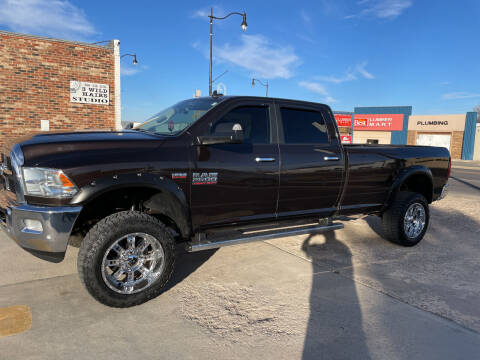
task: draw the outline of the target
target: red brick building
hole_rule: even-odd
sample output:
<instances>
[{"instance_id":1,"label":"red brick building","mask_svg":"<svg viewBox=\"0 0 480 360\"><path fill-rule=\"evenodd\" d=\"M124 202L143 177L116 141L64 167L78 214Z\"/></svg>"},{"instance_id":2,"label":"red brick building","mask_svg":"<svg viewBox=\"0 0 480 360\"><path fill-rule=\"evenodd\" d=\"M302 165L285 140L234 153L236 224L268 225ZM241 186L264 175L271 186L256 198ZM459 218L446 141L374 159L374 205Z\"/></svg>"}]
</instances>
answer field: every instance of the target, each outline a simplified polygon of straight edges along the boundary
<instances>
[{"instance_id":1,"label":"red brick building","mask_svg":"<svg viewBox=\"0 0 480 360\"><path fill-rule=\"evenodd\" d=\"M46 38L0 31L0 148L8 141L31 132L64 130L71 131L86 129L114 129L120 127L120 88L119 65L119 43L116 39L105 46Z\"/></svg>"}]
</instances>

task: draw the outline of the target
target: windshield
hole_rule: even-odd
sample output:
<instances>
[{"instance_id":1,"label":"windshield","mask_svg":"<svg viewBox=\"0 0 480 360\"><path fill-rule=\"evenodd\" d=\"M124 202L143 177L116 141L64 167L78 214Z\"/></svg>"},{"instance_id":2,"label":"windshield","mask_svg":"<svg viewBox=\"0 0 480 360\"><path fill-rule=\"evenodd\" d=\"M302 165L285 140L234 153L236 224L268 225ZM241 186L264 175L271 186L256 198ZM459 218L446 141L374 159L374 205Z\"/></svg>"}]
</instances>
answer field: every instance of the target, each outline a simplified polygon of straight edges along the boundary
<instances>
[{"instance_id":1,"label":"windshield","mask_svg":"<svg viewBox=\"0 0 480 360\"><path fill-rule=\"evenodd\" d=\"M145 131L151 132L162 135L176 135L202 117L205 113L223 100L222 98L217 99L211 98L196 98L182 101L160 112L149 119L142 124L134 128L134 130Z\"/></svg>"}]
</instances>

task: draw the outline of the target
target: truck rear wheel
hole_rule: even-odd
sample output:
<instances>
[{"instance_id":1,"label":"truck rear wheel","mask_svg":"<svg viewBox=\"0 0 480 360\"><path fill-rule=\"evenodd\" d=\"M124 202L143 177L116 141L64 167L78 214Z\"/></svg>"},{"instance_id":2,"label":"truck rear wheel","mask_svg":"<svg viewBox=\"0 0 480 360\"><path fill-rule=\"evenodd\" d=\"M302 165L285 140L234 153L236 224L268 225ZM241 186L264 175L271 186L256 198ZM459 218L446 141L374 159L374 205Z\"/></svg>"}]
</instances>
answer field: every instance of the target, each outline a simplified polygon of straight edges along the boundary
<instances>
[{"instance_id":1,"label":"truck rear wheel","mask_svg":"<svg viewBox=\"0 0 480 360\"><path fill-rule=\"evenodd\" d=\"M428 203L424 196L418 193L410 192L399 192L390 206L383 214L382 220L385 237L389 240L403 246L414 246L422 240L427 230L429 222L429 208Z\"/></svg>"},{"instance_id":2,"label":"truck rear wheel","mask_svg":"<svg viewBox=\"0 0 480 360\"><path fill-rule=\"evenodd\" d=\"M141 304L159 295L169 279L173 271L175 258L175 243L171 234L160 221L153 217L143 213L134 211L125 211L108 216L95 225L88 233L82 243L79 251L77 265L80 278L88 291L96 300L108 306L117 307L129 307Z\"/></svg>"}]
</instances>

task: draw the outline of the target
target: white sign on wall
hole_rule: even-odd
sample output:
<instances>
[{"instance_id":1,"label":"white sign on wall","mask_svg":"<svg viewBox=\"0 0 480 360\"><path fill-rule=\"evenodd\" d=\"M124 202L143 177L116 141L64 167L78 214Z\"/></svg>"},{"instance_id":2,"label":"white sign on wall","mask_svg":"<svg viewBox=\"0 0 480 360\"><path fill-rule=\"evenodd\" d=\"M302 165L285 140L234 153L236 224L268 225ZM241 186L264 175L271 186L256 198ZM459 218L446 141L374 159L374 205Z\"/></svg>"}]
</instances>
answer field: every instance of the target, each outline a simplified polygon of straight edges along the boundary
<instances>
[{"instance_id":1,"label":"white sign on wall","mask_svg":"<svg viewBox=\"0 0 480 360\"><path fill-rule=\"evenodd\" d=\"M50 124L49 120L41 120L41 131L50 131Z\"/></svg>"},{"instance_id":2,"label":"white sign on wall","mask_svg":"<svg viewBox=\"0 0 480 360\"><path fill-rule=\"evenodd\" d=\"M70 102L80 103L102 105L109 105L109 85L89 82L83 82L74 80L70 80Z\"/></svg>"}]
</instances>

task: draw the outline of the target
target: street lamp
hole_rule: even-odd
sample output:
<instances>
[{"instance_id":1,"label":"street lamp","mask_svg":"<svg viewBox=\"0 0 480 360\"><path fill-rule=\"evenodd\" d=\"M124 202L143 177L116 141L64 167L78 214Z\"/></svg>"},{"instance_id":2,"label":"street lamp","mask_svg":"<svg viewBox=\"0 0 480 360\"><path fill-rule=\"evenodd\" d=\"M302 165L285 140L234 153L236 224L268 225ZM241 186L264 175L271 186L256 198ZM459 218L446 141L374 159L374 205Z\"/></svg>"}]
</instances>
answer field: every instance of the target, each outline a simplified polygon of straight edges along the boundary
<instances>
[{"instance_id":1,"label":"street lamp","mask_svg":"<svg viewBox=\"0 0 480 360\"><path fill-rule=\"evenodd\" d=\"M252 87L256 86L255 85L255 81L256 81L262 85L266 87L266 97L268 97L268 91L269 87L268 80L266 80L266 83L264 83L260 80L258 79L252 78Z\"/></svg>"},{"instance_id":2,"label":"street lamp","mask_svg":"<svg viewBox=\"0 0 480 360\"><path fill-rule=\"evenodd\" d=\"M227 18L231 16L232 15L237 15L242 16L242 20L241 27L242 31L246 31L247 27L246 14L245 12L241 13L237 12L233 12L223 17L215 17L213 14L213 8L211 8L211 15L207 16L210 18L210 51L209 72L209 96L212 96L212 49L213 27L213 21L214 19L218 20L222 20Z\"/></svg>"},{"instance_id":3,"label":"street lamp","mask_svg":"<svg viewBox=\"0 0 480 360\"><path fill-rule=\"evenodd\" d=\"M121 58L122 58L126 56L132 56L133 58L133 64L135 65L139 64L138 63L137 59L136 54L125 54L120 57Z\"/></svg>"}]
</instances>

